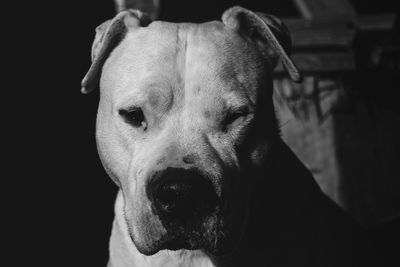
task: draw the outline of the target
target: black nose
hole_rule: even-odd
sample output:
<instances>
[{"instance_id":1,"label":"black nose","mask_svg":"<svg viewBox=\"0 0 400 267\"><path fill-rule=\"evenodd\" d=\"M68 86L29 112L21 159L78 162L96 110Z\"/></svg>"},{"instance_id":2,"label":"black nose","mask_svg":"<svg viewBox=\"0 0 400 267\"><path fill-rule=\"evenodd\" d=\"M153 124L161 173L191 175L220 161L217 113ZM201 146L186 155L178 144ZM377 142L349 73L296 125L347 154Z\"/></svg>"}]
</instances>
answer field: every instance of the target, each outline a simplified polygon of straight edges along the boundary
<instances>
[{"instance_id":1,"label":"black nose","mask_svg":"<svg viewBox=\"0 0 400 267\"><path fill-rule=\"evenodd\" d=\"M198 171L175 168L168 168L165 170L158 173L153 178L153 183L149 184L151 197L157 214L163 219L167 219L171 220L176 219L183 219L198 218L198 216L203 216L213 211L216 206L218 198L213 187L211 182L205 177L201 175Z\"/></svg>"}]
</instances>

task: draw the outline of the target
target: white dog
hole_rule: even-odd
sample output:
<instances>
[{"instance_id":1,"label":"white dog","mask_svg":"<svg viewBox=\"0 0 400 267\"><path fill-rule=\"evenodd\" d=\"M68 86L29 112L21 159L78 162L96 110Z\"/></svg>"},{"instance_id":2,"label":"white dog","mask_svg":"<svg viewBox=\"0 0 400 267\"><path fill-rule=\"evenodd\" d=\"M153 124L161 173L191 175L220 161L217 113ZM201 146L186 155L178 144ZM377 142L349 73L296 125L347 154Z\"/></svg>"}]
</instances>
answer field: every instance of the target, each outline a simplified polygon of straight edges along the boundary
<instances>
[{"instance_id":1,"label":"white dog","mask_svg":"<svg viewBox=\"0 0 400 267\"><path fill-rule=\"evenodd\" d=\"M126 10L98 27L92 50L93 63L82 83L84 92L88 93L100 83L100 102L98 110L96 137L101 160L108 174L120 188L115 207L115 218L110 245L110 266L362 266L367 265L361 252L368 251L359 228L322 193L309 172L281 140L272 102L272 70L280 60L292 79L299 82L301 76L288 55L291 48L290 36L282 23L273 16L253 12L240 7L234 7L224 12L221 20L201 24L154 22L138 10Z\"/></svg>"}]
</instances>

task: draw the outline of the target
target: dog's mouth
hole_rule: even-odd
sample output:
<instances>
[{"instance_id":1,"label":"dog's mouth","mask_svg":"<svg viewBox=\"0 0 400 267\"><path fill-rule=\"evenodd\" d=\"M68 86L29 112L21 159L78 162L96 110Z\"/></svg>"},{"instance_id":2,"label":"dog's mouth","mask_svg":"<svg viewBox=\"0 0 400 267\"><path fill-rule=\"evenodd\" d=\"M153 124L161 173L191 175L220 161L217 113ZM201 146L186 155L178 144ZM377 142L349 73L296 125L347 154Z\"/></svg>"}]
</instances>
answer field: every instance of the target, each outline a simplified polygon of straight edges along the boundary
<instances>
[{"instance_id":1,"label":"dog's mouth","mask_svg":"<svg viewBox=\"0 0 400 267\"><path fill-rule=\"evenodd\" d=\"M163 244L162 249L172 250L174 251L183 249L190 250L194 250L201 249L201 245L196 242L192 242L194 241L189 238L183 237L177 237L167 241Z\"/></svg>"},{"instance_id":2,"label":"dog's mouth","mask_svg":"<svg viewBox=\"0 0 400 267\"><path fill-rule=\"evenodd\" d=\"M152 255L162 250L199 250L215 256L222 256L230 252L236 244L241 233L241 228L243 220L243 202L236 200L232 200L225 194L218 195L211 181L200 173L193 170L169 168L153 176L146 188L146 194L149 198L147 203L142 201L143 207L136 206L127 210L125 219L130 226L131 237L140 253L147 255ZM140 211L135 214L128 211ZM130 204L136 201L129 201Z\"/></svg>"},{"instance_id":3,"label":"dog's mouth","mask_svg":"<svg viewBox=\"0 0 400 267\"><path fill-rule=\"evenodd\" d=\"M216 216L211 216L207 218L198 218L198 221L182 222L177 223L177 222L164 223L163 225L166 230L166 234L162 235L160 239L154 243L154 250L158 251L166 249L169 250L179 250L183 249L188 250L196 250L200 249L214 254L218 249L219 245L217 241L217 229Z\"/></svg>"},{"instance_id":4,"label":"dog's mouth","mask_svg":"<svg viewBox=\"0 0 400 267\"><path fill-rule=\"evenodd\" d=\"M200 250L214 256L222 256L229 253L237 242L237 236L236 235L239 231L223 223L218 215L214 214L215 215L201 218L196 223L178 224L164 224L162 228L158 228L147 227L153 223L149 221L145 224L136 225L136 231L129 231L132 240L139 252L145 255L150 256L155 254L160 251L165 250L177 251L178 250ZM128 230L133 230L135 226L131 225Z\"/></svg>"},{"instance_id":5,"label":"dog's mouth","mask_svg":"<svg viewBox=\"0 0 400 267\"><path fill-rule=\"evenodd\" d=\"M182 238L177 238L166 242L165 246L165 249L172 250L188 249L191 250L196 249L198 248L186 240Z\"/></svg>"},{"instance_id":6,"label":"dog's mouth","mask_svg":"<svg viewBox=\"0 0 400 267\"><path fill-rule=\"evenodd\" d=\"M158 238L152 239L145 243L140 244L140 240L136 240L132 238L138 250L143 254L148 256L153 255L160 251L165 250L177 251L178 250L200 250L208 254L218 257L228 254L232 251L238 242L238 238L240 238L241 227L234 228L235 225L230 225L224 224L218 216L214 215L207 218L199 218L199 222L195 224L177 225L164 225L166 231L161 235L154 234L151 236L158 236Z\"/></svg>"},{"instance_id":7,"label":"dog's mouth","mask_svg":"<svg viewBox=\"0 0 400 267\"><path fill-rule=\"evenodd\" d=\"M158 244L161 246L154 248L155 253L161 250L170 250L174 251L181 250L201 250L215 256L221 256L227 254L230 249L228 251L227 247L221 244L217 240L213 240L213 242L209 242L207 238L200 235L190 235L186 236L182 236L176 237L170 239L166 239Z\"/></svg>"}]
</instances>

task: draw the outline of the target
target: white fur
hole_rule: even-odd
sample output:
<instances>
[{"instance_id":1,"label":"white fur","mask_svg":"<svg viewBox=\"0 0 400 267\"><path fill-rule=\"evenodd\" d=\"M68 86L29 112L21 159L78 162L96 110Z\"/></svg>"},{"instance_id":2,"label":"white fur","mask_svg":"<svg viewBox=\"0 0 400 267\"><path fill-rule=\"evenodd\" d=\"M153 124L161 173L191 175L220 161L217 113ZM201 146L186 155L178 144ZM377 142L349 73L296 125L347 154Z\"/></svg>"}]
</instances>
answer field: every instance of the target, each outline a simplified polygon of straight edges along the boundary
<instances>
[{"instance_id":1,"label":"white fur","mask_svg":"<svg viewBox=\"0 0 400 267\"><path fill-rule=\"evenodd\" d=\"M110 261L108 265L110 267L180 267L211 267L215 266L207 255L201 251L178 250L178 251L163 250L151 256L145 256L138 251L130 238L125 220L123 214L124 201L121 192L119 192L115 204L115 216L112 233L110 241Z\"/></svg>"}]
</instances>

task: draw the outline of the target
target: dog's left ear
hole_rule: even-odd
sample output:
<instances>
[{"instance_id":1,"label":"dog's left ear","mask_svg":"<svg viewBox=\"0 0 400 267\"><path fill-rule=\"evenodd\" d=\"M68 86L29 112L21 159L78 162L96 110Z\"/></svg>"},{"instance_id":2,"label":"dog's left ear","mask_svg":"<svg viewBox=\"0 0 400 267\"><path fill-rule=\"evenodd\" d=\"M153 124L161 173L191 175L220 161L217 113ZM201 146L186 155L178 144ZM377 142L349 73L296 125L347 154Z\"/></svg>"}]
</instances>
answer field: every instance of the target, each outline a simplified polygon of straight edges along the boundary
<instances>
[{"instance_id":1,"label":"dog's left ear","mask_svg":"<svg viewBox=\"0 0 400 267\"><path fill-rule=\"evenodd\" d=\"M273 16L261 13L257 13L238 6L235 6L225 11L222 16L222 21L227 27L237 31L249 38L260 46L261 51L270 63L272 68L275 68L279 60L280 60L292 80L296 82L301 82L302 78L298 69L289 56L291 49L291 40L289 32L285 25L280 20Z\"/></svg>"},{"instance_id":2,"label":"dog's left ear","mask_svg":"<svg viewBox=\"0 0 400 267\"><path fill-rule=\"evenodd\" d=\"M92 47L92 51L91 55L92 59L92 63L89 70L81 82L82 87L81 92L86 94L91 92L97 85L99 81L102 67L107 58L112 51L121 41L129 30L133 30L139 27L147 26L151 21L147 15L138 10L128 9L120 12L111 20L106 21L96 28L96 35Z\"/></svg>"}]
</instances>

